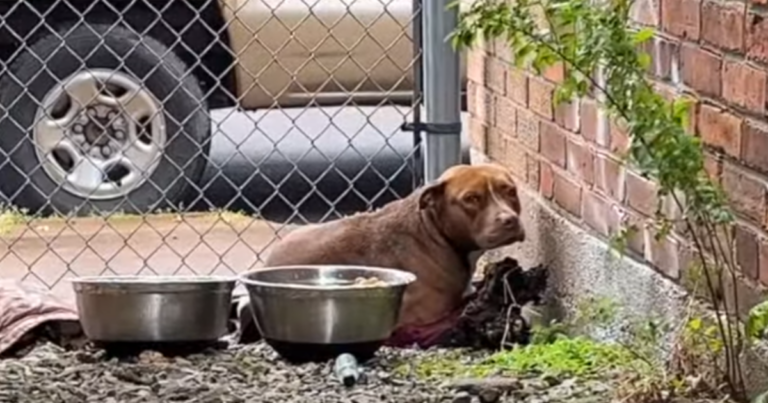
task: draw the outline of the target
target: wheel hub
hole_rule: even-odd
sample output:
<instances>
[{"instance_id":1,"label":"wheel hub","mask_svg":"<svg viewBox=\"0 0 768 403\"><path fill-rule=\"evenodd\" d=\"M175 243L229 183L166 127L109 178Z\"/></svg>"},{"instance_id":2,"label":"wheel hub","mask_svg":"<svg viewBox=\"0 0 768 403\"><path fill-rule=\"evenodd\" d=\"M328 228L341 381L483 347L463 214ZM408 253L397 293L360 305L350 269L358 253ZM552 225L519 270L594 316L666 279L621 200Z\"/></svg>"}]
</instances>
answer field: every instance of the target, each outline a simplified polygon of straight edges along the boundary
<instances>
[{"instance_id":1,"label":"wheel hub","mask_svg":"<svg viewBox=\"0 0 768 403\"><path fill-rule=\"evenodd\" d=\"M37 114L37 123L33 132L38 157L46 173L65 190L81 197L95 199L110 199L124 196L145 182L153 173L160 161L166 141L164 117L158 100L133 78L111 70L94 69L76 73L67 80L53 88L45 98Z\"/></svg>"},{"instance_id":2,"label":"wheel hub","mask_svg":"<svg viewBox=\"0 0 768 403\"><path fill-rule=\"evenodd\" d=\"M96 105L88 107L81 111L75 122L71 127L68 133L85 154L98 158L107 159L124 148L127 136L126 135L128 129L125 118L114 108L102 105Z\"/></svg>"}]
</instances>

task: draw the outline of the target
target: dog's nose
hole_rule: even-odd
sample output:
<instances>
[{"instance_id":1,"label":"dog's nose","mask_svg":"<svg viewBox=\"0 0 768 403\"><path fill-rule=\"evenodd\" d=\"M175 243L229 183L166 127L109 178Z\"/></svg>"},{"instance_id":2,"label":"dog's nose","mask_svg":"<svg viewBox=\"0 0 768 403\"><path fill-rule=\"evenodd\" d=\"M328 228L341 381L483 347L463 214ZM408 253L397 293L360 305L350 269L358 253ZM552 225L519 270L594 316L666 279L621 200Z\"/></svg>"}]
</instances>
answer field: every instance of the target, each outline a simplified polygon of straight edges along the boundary
<instances>
[{"instance_id":1,"label":"dog's nose","mask_svg":"<svg viewBox=\"0 0 768 403\"><path fill-rule=\"evenodd\" d=\"M512 227L517 225L517 217L515 214L505 213L501 213L497 215L496 220L497 224L498 224L504 227Z\"/></svg>"}]
</instances>

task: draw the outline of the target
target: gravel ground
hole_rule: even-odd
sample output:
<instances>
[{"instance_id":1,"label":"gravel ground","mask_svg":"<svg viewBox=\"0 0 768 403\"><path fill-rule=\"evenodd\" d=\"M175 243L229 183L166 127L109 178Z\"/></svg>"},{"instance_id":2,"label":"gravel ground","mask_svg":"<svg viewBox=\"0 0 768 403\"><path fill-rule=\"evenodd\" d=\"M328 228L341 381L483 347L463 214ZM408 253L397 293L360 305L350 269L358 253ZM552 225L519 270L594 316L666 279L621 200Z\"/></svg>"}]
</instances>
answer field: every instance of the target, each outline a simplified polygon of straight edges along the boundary
<instances>
[{"instance_id":1,"label":"gravel ground","mask_svg":"<svg viewBox=\"0 0 768 403\"><path fill-rule=\"evenodd\" d=\"M300 402L314 403L333 402L365 403L386 402L414 403L421 402L458 403L489 402L525 402L529 403L566 402L572 403L607 402L609 389L605 383L594 381L583 382L573 379L555 382L545 378L490 378L482 381L468 380L421 380L407 374L402 365L420 356L448 354L440 351L423 352L411 350L382 349L375 359L365 364L362 377L357 385L347 389L333 376L333 362L292 366L285 363L266 345L258 343L251 345L193 355L182 358L167 358L157 353L146 352L131 361L108 358L99 350L67 352L52 344L39 345L23 358L0 360L0 402L26 403L30 402L97 402L101 403L120 402L264 402L277 403Z\"/></svg>"}]
</instances>

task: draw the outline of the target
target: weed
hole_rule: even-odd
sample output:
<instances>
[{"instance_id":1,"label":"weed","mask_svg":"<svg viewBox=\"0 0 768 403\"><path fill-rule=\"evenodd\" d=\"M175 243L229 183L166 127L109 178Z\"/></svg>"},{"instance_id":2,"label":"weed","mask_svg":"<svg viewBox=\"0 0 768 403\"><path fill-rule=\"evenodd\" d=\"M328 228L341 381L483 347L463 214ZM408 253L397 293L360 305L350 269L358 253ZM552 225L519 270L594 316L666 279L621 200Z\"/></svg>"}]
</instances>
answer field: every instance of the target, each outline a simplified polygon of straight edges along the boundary
<instances>
[{"instance_id":1,"label":"weed","mask_svg":"<svg viewBox=\"0 0 768 403\"><path fill-rule=\"evenodd\" d=\"M26 215L24 210L17 209L12 207L8 208L0 206L0 236L7 235L11 233L22 225L24 225L27 221Z\"/></svg>"}]
</instances>

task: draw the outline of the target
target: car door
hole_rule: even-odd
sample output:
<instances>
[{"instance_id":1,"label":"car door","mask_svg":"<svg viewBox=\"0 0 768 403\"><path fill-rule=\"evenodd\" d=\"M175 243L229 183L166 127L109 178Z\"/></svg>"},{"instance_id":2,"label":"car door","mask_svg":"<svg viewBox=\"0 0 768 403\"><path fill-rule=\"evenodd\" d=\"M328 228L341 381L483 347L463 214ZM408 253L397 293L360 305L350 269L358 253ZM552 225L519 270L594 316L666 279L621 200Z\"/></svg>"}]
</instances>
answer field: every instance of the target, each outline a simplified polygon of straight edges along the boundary
<instances>
[{"instance_id":1,"label":"car door","mask_svg":"<svg viewBox=\"0 0 768 403\"><path fill-rule=\"evenodd\" d=\"M402 99L408 99L413 86L412 0L220 0L229 31L231 47L234 53L239 106L249 109L306 105L313 101L317 105L339 104L352 99L355 103Z\"/></svg>"}]
</instances>

